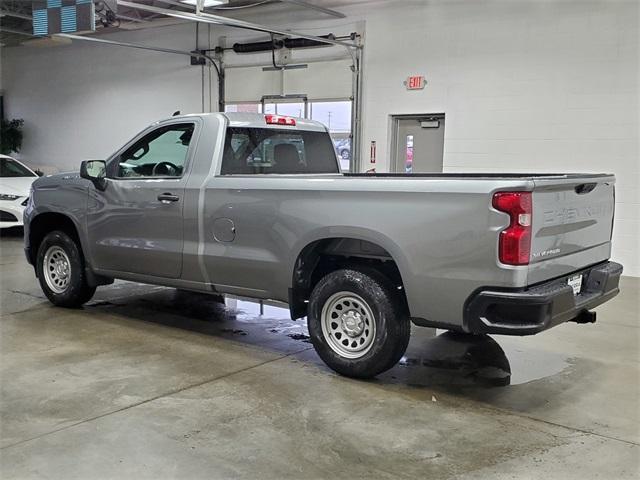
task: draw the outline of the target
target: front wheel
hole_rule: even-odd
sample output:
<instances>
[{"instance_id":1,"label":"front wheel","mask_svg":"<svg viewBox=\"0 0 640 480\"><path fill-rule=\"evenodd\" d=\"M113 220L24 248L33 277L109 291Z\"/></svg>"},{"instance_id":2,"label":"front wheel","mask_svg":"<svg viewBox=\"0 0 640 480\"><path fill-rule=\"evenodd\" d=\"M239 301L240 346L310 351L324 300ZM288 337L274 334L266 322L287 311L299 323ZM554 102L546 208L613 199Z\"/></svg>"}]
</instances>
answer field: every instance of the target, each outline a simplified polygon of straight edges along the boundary
<instances>
[{"instance_id":1,"label":"front wheel","mask_svg":"<svg viewBox=\"0 0 640 480\"><path fill-rule=\"evenodd\" d=\"M343 375L356 378L370 378L389 369L395 365L405 352L410 338L410 322L404 303L388 279L374 270L341 269L330 273L320 280L312 292L309 304L308 325L311 339L317 353L330 368Z\"/></svg>"},{"instance_id":2,"label":"front wheel","mask_svg":"<svg viewBox=\"0 0 640 480\"><path fill-rule=\"evenodd\" d=\"M36 266L40 285L47 298L56 306L69 307L78 307L90 300L97 289L87 284L82 253L76 242L66 233L62 231L53 231L45 236L39 247Z\"/></svg>"}]
</instances>

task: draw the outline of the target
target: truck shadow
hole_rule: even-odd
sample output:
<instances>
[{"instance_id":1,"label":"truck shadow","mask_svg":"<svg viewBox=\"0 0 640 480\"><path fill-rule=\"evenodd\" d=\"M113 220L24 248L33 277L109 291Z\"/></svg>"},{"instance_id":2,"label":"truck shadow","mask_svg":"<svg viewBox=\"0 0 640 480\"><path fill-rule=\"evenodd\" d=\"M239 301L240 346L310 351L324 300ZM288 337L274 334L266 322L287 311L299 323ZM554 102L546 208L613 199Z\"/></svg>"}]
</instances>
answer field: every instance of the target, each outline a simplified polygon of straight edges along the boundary
<instances>
[{"instance_id":1,"label":"truck shadow","mask_svg":"<svg viewBox=\"0 0 640 480\"><path fill-rule=\"evenodd\" d=\"M308 335L306 320L290 321L288 309L267 305L261 306L256 302L228 299L209 295L156 287L149 293L118 297L114 295L122 288L125 292L132 284L124 282L121 287L115 286L110 288L109 296L99 295L105 299L91 302L85 308L89 310L99 309L128 319L144 321L212 336L225 338L288 355L294 354L303 361L315 364L319 368L329 370L314 352ZM414 327L409 348L396 367L376 378L377 383L402 384L418 387L437 387L453 391L468 387L489 388L509 385L511 381L511 366L505 353L498 343L489 336L476 336L444 331L435 337L434 330Z\"/></svg>"}]
</instances>

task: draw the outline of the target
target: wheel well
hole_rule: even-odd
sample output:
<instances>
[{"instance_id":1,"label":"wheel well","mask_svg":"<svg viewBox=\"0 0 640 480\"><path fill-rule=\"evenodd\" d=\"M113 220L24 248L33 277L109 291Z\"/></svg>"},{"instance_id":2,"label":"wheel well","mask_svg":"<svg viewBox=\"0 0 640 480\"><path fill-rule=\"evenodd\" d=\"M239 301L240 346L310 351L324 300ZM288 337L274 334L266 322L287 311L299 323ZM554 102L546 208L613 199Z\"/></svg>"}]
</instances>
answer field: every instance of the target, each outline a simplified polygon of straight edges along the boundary
<instances>
[{"instance_id":1,"label":"wheel well","mask_svg":"<svg viewBox=\"0 0 640 480\"><path fill-rule=\"evenodd\" d=\"M406 305L406 298L402 278L397 264L387 250L374 243L363 240L351 238L329 238L314 242L306 246L299 255L295 263L291 288L289 294L289 301L291 316L294 319L306 316L309 297L313 289L319 280L330 272L344 268L361 266L375 269L386 277L396 286Z\"/></svg>"},{"instance_id":2,"label":"wheel well","mask_svg":"<svg viewBox=\"0 0 640 480\"><path fill-rule=\"evenodd\" d=\"M57 230L63 231L72 237L80 247L80 244L78 233L74 223L69 217L63 214L55 213L42 213L34 218L29 225L29 248L31 263L35 266L37 257L37 253L40 245L45 236L52 231Z\"/></svg>"}]
</instances>

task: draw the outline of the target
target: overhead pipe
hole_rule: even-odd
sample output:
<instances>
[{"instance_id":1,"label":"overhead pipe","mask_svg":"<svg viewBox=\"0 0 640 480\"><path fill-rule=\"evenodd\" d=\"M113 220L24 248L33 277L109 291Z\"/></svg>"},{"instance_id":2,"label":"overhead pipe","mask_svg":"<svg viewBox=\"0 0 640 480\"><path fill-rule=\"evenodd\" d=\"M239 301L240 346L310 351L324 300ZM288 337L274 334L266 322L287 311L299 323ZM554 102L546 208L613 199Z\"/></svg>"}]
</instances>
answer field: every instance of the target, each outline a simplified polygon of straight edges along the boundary
<instances>
[{"instance_id":1,"label":"overhead pipe","mask_svg":"<svg viewBox=\"0 0 640 480\"><path fill-rule=\"evenodd\" d=\"M279 0L280 2L293 4L305 8L310 9L332 16L339 18L346 18L346 15L340 12L313 4L303 0ZM162 3L168 4L192 11L198 11L198 4L193 5L180 2L176 0L156 0ZM218 9L215 7L205 7L203 4L199 11L205 11L209 9L214 10ZM225 10L223 6L220 10Z\"/></svg>"},{"instance_id":2,"label":"overhead pipe","mask_svg":"<svg viewBox=\"0 0 640 480\"><path fill-rule=\"evenodd\" d=\"M346 15L342 13L332 9L330 9L313 4L303 0L279 0L284 3L288 3L300 6L306 8L314 10L325 14L339 18L346 18Z\"/></svg>"},{"instance_id":3,"label":"overhead pipe","mask_svg":"<svg viewBox=\"0 0 640 480\"><path fill-rule=\"evenodd\" d=\"M117 14L116 13L116 17L123 20L128 21L139 23L149 22L149 20L144 18L138 18L125 15Z\"/></svg>"}]
</instances>

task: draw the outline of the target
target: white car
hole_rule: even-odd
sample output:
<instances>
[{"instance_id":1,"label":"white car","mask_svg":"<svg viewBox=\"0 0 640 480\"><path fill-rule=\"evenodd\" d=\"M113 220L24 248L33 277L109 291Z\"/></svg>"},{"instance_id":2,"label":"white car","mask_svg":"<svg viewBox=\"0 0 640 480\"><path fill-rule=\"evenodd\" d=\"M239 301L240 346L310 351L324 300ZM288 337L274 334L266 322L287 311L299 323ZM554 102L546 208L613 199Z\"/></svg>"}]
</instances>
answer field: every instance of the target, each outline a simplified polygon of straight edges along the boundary
<instances>
[{"instance_id":1,"label":"white car","mask_svg":"<svg viewBox=\"0 0 640 480\"><path fill-rule=\"evenodd\" d=\"M31 185L39 176L29 168L20 162L6 155L0 155L0 229L23 226L23 212L27 203Z\"/></svg>"}]
</instances>

